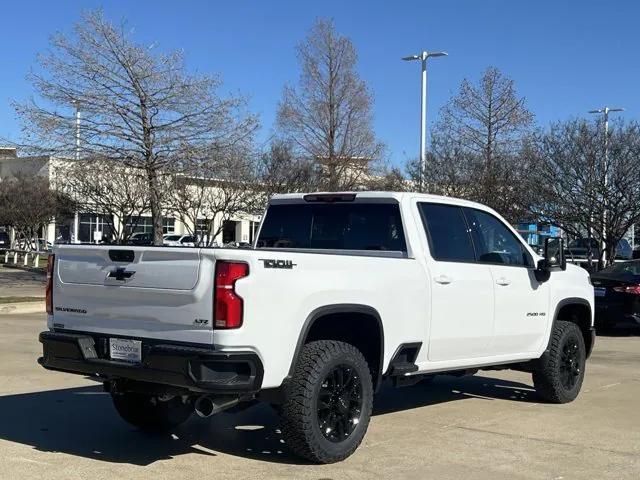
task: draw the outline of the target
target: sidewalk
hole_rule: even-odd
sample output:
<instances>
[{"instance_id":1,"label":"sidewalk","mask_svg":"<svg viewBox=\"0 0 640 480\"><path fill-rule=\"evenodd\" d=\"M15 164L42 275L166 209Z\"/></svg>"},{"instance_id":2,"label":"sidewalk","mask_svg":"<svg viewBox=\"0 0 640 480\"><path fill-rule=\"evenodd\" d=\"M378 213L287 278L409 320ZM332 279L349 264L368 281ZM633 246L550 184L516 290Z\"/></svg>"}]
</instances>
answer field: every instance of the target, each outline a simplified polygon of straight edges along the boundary
<instances>
[{"instance_id":1,"label":"sidewalk","mask_svg":"<svg viewBox=\"0 0 640 480\"><path fill-rule=\"evenodd\" d=\"M35 271L26 271L14 268L5 268L0 265L0 314L11 313L33 313L44 312L45 307L44 302L46 279L46 274Z\"/></svg>"}]
</instances>

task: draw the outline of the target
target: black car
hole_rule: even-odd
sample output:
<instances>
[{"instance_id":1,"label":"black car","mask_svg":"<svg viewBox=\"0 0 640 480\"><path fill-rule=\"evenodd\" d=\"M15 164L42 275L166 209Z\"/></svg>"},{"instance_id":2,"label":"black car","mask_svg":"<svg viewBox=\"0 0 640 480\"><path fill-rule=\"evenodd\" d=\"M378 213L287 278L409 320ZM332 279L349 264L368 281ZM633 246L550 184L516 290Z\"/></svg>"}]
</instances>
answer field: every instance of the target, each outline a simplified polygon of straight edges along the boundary
<instances>
[{"instance_id":1,"label":"black car","mask_svg":"<svg viewBox=\"0 0 640 480\"><path fill-rule=\"evenodd\" d=\"M134 233L129 239L127 243L129 245L148 246L153 245L154 238L152 233Z\"/></svg>"},{"instance_id":2,"label":"black car","mask_svg":"<svg viewBox=\"0 0 640 480\"><path fill-rule=\"evenodd\" d=\"M0 251L4 250L9 249L10 245L10 237L8 233L4 231L0 231Z\"/></svg>"},{"instance_id":3,"label":"black car","mask_svg":"<svg viewBox=\"0 0 640 480\"><path fill-rule=\"evenodd\" d=\"M595 302L595 316L596 326L602 328L633 324L640 325L640 260L632 260L632 261L616 263L609 267L591 275L591 280L594 286Z\"/></svg>"},{"instance_id":4,"label":"black car","mask_svg":"<svg viewBox=\"0 0 640 480\"><path fill-rule=\"evenodd\" d=\"M591 238L581 238L579 239L575 239L570 242L565 250L565 256L569 259L575 259L579 260L584 259L588 259L590 253L593 260L597 260L600 255L600 246L598 240ZM628 260L632 259L633 251L631 246L626 239L621 239L618 243L615 254L615 259Z\"/></svg>"}]
</instances>

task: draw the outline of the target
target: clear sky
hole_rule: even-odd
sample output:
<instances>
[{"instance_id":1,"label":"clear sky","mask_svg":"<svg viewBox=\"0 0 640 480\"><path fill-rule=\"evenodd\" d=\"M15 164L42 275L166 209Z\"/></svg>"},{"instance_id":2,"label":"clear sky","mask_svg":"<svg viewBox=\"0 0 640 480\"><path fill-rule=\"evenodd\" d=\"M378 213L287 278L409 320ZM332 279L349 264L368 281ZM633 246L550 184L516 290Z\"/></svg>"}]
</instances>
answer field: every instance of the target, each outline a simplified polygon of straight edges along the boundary
<instances>
[{"instance_id":1,"label":"clear sky","mask_svg":"<svg viewBox=\"0 0 640 480\"><path fill-rule=\"evenodd\" d=\"M163 49L185 49L189 69L222 75L225 91L240 92L249 97L249 108L260 116L262 127L258 140L265 142L273 130L276 109L284 83L296 81L299 73L294 48L307 32L316 17L333 17L339 32L350 37L359 52L359 72L374 94L375 130L388 146L389 159L398 165L419 153L419 64L400 61L400 57L424 50L448 50L450 57L432 60L429 71L428 116L431 124L441 106L456 90L464 77L476 80L487 66L495 66L514 79L519 93L525 96L538 124L580 115L590 109L605 105L626 107L625 118L640 119L640 2L634 0L518 1L477 0L419 1L248 0L220 1L132 0L104 1L19 1L3 3L0 33L0 137L16 139L20 126L10 105L11 99L25 99L32 91L24 77L35 62L36 54L48 48L48 36L55 31L70 31L81 10L101 6L114 21L125 17L136 30L136 40L159 43Z\"/></svg>"}]
</instances>

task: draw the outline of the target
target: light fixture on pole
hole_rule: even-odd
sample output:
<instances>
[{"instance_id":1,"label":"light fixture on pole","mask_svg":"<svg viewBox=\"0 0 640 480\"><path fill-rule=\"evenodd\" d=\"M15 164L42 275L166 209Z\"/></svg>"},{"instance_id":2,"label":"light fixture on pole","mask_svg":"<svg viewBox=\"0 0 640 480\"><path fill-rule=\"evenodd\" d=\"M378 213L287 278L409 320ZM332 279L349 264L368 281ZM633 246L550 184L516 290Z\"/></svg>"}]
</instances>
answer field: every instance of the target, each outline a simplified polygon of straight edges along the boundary
<instances>
[{"instance_id":1,"label":"light fixture on pole","mask_svg":"<svg viewBox=\"0 0 640 480\"><path fill-rule=\"evenodd\" d=\"M423 188L426 165L426 124L427 90L427 71L426 67L428 58L446 56L449 54L445 52L430 52L424 51L420 54L403 57L402 60L408 61L421 60L421 127L420 148L419 185L421 191Z\"/></svg>"},{"instance_id":2,"label":"light fixture on pole","mask_svg":"<svg viewBox=\"0 0 640 480\"><path fill-rule=\"evenodd\" d=\"M609 113L614 112L623 112L624 108L611 108L606 106L602 108L588 111L589 113L596 114L602 114L604 122L604 178L605 198L603 198L603 207L604 205L603 214L602 237L601 241L602 257L603 263L606 265L607 258L606 253L606 243L605 239L606 235L607 208L606 189L608 185L609 165L608 153L609 147L608 148L609 125Z\"/></svg>"}]
</instances>

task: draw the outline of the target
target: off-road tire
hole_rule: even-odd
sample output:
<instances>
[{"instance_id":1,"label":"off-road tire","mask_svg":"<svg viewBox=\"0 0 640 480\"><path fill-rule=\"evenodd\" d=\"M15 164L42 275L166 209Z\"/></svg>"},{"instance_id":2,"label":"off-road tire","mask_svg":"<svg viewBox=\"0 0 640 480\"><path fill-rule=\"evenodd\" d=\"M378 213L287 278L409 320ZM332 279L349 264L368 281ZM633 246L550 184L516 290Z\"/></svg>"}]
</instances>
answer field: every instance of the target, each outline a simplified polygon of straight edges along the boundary
<instances>
[{"instance_id":1,"label":"off-road tire","mask_svg":"<svg viewBox=\"0 0 640 480\"><path fill-rule=\"evenodd\" d=\"M538 394L546 401L559 404L571 402L576 398L580 391L585 372L586 356L586 350L582 334L578 326L572 322L562 321L557 321L553 328L548 349L541 358L536 361L532 375L535 388ZM573 379L569 382L565 381L568 375Z\"/></svg>"},{"instance_id":2,"label":"off-road tire","mask_svg":"<svg viewBox=\"0 0 640 480\"><path fill-rule=\"evenodd\" d=\"M367 430L372 410L373 390L370 370L365 359L359 350L352 345L338 341L321 340L307 343L300 353L293 376L284 386L285 401L282 407L282 435L288 447L296 454L315 463L332 463L340 461L351 455L360 444ZM358 421L351 423L353 430L343 441L331 441L320 429L321 420L319 410L321 391L325 400L328 375L335 371L345 367L353 374L354 382L359 382L359 395L355 395L361 403Z\"/></svg>"},{"instance_id":3,"label":"off-road tire","mask_svg":"<svg viewBox=\"0 0 640 480\"><path fill-rule=\"evenodd\" d=\"M193 403L188 400L185 403L181 397L175 397L165 401L153 396L140 393L129 392L111 394L114 405L117 411L124 420L142 430L150 432L164 432L173 428L186 421L194 411Z\"/></svg>"}]
</instances>

